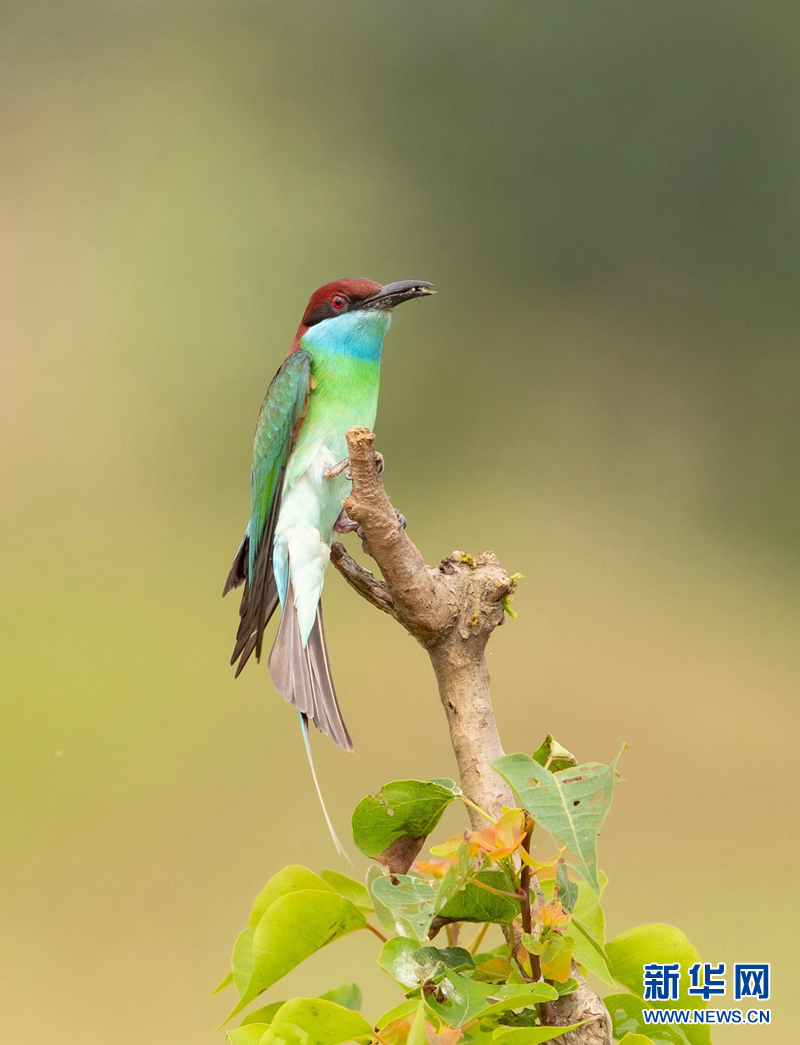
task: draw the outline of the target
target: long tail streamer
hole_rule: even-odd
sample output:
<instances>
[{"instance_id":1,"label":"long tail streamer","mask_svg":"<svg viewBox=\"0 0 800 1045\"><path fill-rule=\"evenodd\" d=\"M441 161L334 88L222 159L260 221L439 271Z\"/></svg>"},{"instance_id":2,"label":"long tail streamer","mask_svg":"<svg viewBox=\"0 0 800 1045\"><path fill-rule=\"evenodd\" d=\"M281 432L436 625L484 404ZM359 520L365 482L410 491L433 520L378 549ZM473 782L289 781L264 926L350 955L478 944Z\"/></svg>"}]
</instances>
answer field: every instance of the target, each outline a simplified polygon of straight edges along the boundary
<instances>
[{"instance_id":1,"label":"long tail streamer","mask_svg":"<svg viewBox=\"0 0 800 1045\"><path fill-rule=\"evenodd\" d=\"M309 735L308 718L303 712L298 712L300 720L305 749L313 780L320 804L328 829L337 852L345 858L350 866L354 866L353 862L341 843L336 833L327 809L318 780L312 756Z\"/></svg>"}]
</instances>

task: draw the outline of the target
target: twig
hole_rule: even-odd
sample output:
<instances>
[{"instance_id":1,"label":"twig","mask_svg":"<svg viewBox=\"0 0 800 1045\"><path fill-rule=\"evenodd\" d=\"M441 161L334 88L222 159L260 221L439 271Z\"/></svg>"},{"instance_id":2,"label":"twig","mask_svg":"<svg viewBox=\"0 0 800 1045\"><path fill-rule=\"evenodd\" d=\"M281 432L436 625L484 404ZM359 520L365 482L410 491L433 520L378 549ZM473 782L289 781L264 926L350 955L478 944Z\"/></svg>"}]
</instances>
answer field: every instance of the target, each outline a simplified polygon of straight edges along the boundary
<instances>
[{"instance_id":1,"label":"twig","mask_svg":"<svg viewBox=\"0 0 800 1045\"><path fill-rule=\"evenodd\" d=\"M459 798L462 802L480 815L484 819L494 826L496 825L497 821L468 798L462 794Z\"/></svg>"},{"instance_id":2,"label":"twig","mask_svg":"<svg viewBox=\"0 0 800 1045\"><path fill-rule=\"evenodd\" d=\"M435 674L472 826L479 831L483 820L500 817L503 807L515 805L510 787L490 766L503 752L491 702L485 648L494 629L505 622L504 599L513 592L514 583L491 551L474 557L456 551L435 567L428 567L403 527L385 491L377 467L373 433L364 428L350 428L347 433L352 491L343 506L350 518L360 524L364 549L376 562L384 579L380 581L351 558L340 544L332 545L331 560L350 585L365 599L397 620L428 652ZM592 1021L562 1037L564 1045L611 1045L610 1021L600 998L585 983L579 973L579 989L551 1004L554 1026L564 1026L585 1019Z\"/></svg>"},{"instance_id":3,"label":"twig","mask_svg":"<svg viewBox=\"0 0 800 1045\"><path fill-rule=\"evenodd\" d=\"M530 886L532 874L532 869L528 863L523 861L520 880L520 887L522 895L521 908L521 919L523 931L532 934L532 920L530 894ZM526 831L522 843L523 850L529 855L532 835L535 824L532 818L526 816Z\"/></svg>"},{"instance_id":4,"label":"twig","mask_svg":"<svg viewBox=\"0 0 800 1045\"><path fill-rule=\"evenodd\" d=\"M384 943L388 942L387 941L387 937L383 934L376 928L367 922L364 927L371 932L377 937Z\"/></svg>"}]
</instances>

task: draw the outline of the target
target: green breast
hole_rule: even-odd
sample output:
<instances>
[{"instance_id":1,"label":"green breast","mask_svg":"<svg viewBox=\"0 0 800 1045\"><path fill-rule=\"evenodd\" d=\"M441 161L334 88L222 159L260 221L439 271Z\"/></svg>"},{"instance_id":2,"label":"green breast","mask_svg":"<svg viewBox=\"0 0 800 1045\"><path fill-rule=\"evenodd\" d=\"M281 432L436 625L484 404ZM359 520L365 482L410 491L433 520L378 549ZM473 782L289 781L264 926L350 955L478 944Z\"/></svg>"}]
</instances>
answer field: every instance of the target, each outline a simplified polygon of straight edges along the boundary
<instances>
[{"instance_id":1,"label":"green breast","mask_svg":"<svg viewBox=\"0 0 800 1045\"><path fill-rule=\"evenodd\" d=\"M290 462L288 480L292 481L308 468L320 445L325 445L337 461L347 457L345 433L350 426L373 427L376 419L381 364L376 360L367 360L340 353L316 351L312 348L312 383L306 415Z\"/></svg>"}]
</instances>

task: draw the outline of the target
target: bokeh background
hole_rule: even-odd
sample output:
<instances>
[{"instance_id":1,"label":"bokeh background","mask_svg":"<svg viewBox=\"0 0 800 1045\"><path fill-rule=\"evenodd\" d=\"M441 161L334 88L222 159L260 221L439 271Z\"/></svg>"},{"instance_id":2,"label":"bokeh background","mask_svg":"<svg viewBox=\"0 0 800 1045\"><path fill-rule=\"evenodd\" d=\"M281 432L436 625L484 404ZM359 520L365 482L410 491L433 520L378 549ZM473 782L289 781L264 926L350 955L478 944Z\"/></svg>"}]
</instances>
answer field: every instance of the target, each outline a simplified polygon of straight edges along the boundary
<instances>
[{"instance_id":1,"label":"bokeh background","mask_svg":"<svg viewBox=\"0 0 800 1045\"><path fill-rule=\"evenodd\" d=\"M5 0L0 14L1 256L0 478L3 841L0 863L3 1040L165 1045L210 1042L228 998L209 999L257 889L284 862L340 867L322 824L293 715L274 694L264 666L234 682L227 662L238 613L219 593L247 517L249 453L256 412L312 289L335 276L435 280L438 297L400 309L386 346L378 431L390 492L426 557L492 548L509 570L524 573L511 620L491 642L493 697L507 749L532 749L548 730L584 760L609 760L626 740L622 784L600 843L610 933L653 919L681 925L709 961L772 961L774 1027L716 1032L715 1041L796 1042L797 772L800 483L797 324L798 6L769 0L625 0L184 2ZM393 623L361 602L332 570L326 589L329 646L356 754L315 743L319 772L343 834L355 802L390 778L451 774L454 765L426 657ZM356 978L373 1015L393 996L390 982L373 964L373 941L355 936L322 953L271 996L320 991Z\"/></svg>"}]
</instances>

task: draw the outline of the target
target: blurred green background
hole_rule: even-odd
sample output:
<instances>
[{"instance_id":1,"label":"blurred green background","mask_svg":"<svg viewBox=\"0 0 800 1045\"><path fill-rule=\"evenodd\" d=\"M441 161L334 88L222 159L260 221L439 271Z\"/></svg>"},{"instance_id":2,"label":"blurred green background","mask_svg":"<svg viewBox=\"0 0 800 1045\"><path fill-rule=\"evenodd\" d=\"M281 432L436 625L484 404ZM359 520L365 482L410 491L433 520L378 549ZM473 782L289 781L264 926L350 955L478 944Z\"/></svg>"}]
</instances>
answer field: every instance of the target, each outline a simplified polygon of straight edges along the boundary
<instances>
[{"instance_id":1,"label":"blurred green background","mask_svg":"<svg viewBox=\"0 0 800 1045\"><path fill-rule=\"evenodd\" d=\"M491 547L523 580L511 620L490 645L494 701L507 749L532 749L549 729L583 760L609 760L625 739L624 778L600 844L611 933L650 919L680 924L708 960L773 962L773 1028L715 1032L715 1041L795 1043L798 891L796 830L800 487L797 327L798 5L767 0L586 0L159 3L129 0L5 0L0 17L2 169L1 454L3 839L0 866L3 1040L165 1045L209 1042L228 1000L210 998L256 890L285 861L339 867L317 807L294 715L273 693L265 666L234 681L227 663L238 613L218 596L247 516L249 455L256 412L313 288L337 276L435 280L438 297L402 308L387 341L378 432L390 492L427 558ZM325 598L333 666L356 754L315 743L319 771L343 835L354 803L393 777L449 775L453 760L426 657L394 623L366 606L330 571ZM271 996L316 992L357 978L375 1015L393 990L372 959L374 941L355 936L322 953Z\"/></svg>"}]
</instances>

